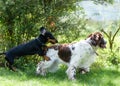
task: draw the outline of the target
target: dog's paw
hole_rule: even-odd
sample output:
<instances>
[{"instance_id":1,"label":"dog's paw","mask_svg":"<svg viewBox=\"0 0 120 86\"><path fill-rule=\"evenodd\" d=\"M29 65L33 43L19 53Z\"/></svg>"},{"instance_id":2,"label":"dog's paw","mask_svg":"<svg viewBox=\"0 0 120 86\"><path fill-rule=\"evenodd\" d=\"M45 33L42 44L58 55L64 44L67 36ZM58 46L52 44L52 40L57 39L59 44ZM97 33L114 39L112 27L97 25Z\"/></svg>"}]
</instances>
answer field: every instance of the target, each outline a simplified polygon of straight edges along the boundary
<instances>
[{"instance_id":1,"label":"dog's paw","mask_svg":"<svg viewBox=\"0 0 120 86\"><path fill-rule=\"evenodd\" d=\"M46 76L46 72L43 72L39 75Z\"/></svg>"},{"instance_id":2,"label":"dog's paw","mask_svg":"<svg viewBox=\"0 0 120 86\"><path fill-rule=\"evenodd\" d=\"M81 71L81 74L85 74L86 72L85 71Z\"/></svg>"},{"instance_id":3,"label":"dog's paw","mask_svg":"<svg viewBox=\"0 0 120 86\"><path fill-rule=\"evenodd\" d=\"M84 74L88 73L89 71L89 70L81 68L79 69L79 73Z\"/></svg>"}]
</instances>

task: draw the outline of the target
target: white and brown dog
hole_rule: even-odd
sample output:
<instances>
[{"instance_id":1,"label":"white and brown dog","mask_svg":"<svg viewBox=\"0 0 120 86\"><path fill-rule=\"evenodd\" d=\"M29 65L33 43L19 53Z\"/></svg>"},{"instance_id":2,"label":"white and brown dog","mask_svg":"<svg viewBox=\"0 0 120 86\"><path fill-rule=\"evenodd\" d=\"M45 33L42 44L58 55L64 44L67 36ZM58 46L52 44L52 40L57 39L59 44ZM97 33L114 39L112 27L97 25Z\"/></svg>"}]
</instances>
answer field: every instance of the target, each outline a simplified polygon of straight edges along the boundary
<instances>
[{"instance_id":1,"label":"white and brown dog","mask_svg":"<svg viewBox=\"0 0 120 86\"><path fill-rule=\"evenodd\" d=\"M61 63L67 64L68 68L66 72L68 76L69 79L74 80L75 80L76 73L76 69L82 68L80 69L82 69L82 73L89 72L91 64L95 61L95 58L97 54L96 51L98 47L103 48L107 47L106 46L106 42L103 37L103 36L100 32L96 32L94 33L89 35L87 39L86 40L82 40L78 42L69 44L65 44L52 46L52 47L48 49L47 54L47 56L49 56L51 60L47 61L40 61L37 66L36 73L42 75L46 75L47 72L54 72L58 69L58 65Z\"/></svg>"}]
</instances>

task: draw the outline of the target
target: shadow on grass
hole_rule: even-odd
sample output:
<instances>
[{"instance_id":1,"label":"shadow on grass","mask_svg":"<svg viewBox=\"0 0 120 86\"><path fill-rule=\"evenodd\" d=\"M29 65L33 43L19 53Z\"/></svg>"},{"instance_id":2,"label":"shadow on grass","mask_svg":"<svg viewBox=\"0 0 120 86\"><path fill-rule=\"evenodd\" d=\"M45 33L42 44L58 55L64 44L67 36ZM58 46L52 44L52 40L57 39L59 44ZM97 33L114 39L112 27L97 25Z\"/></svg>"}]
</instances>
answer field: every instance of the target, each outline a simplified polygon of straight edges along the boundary
<instances>
[{"instance_id":1,"label":"shadow on grass","mask_svg":"<svg viewBox=\"0 0 120 86\"><path fill-rule=\"evenodd\" d=\"M50 81L54 81L56 83L62 83L63 81L66 82L70 82L71 84L71 81L67 79L67 76L65 72L66 70L66 68L62 68L57 71L56 73L47 73L47 75L43 77L43 76L38 75L38 77L35 73L35 68L33 67L29 67L28 69L28 67L25 69L19 70L18 72L14 72L2 67L0 69L0 77L8 78L13 79L17 79L21 81L34 79L39 81L43 80ZM119 77L120 73L120 72L116 70L104 69L93 69L88 73L83 75L78 73L77 74L77 78L76 76L77 81L76 82L77 84L81 83L82 85L97 86L102 86L100 85L109 86L116 86L116 85L118 86L117 83L119 84L120 76Z\"/></svg>"}]
</instances>

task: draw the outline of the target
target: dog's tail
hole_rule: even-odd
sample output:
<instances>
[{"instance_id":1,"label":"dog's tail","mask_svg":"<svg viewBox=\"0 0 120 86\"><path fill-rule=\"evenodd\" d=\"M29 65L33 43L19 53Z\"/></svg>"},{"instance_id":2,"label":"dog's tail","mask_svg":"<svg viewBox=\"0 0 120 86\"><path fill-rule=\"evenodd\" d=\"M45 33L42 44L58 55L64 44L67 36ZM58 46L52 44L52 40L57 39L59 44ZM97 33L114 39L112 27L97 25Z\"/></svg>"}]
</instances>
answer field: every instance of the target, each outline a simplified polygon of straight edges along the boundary
<instances>
[{"instance_id":1,"label":"dog's tail","mask_svg":"<svg viewBox=\"0 0 120 86\"><path fill-rule=\"evenodd\" d=\"M1 53L0 54L1 55L5 55L7 53L3 52Z\"/></svg>"}]
</instances>

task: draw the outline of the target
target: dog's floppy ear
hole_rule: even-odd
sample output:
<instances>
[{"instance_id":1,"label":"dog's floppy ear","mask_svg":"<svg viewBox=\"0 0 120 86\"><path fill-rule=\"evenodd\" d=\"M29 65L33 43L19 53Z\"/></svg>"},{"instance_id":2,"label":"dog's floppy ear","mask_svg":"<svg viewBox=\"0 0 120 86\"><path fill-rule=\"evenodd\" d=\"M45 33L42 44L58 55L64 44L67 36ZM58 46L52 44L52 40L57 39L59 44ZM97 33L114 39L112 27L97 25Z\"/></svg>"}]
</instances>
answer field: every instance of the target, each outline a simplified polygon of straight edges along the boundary
<instances>
[{"instance_id":1,"label":"dog's floppy ear","mask_svg":"<svg viewBox=\"0 0 120 86\"><path fill-rule=\"evenodd\" d=\"M91 37L93 34L90 34L90 36L89 34L87 38Z\"/></svg>"},{"instance_id":2,"label":"dog's floppy ear","mask_svg":"<svg viewBox=\"0 0 120 86\"><path fill-rule=\"evenodd\" d=\"M86 37L88 38L85 38L85 40L90 37L92 37L93 34L91 34Z\"/></svg>"}]
</instances>

